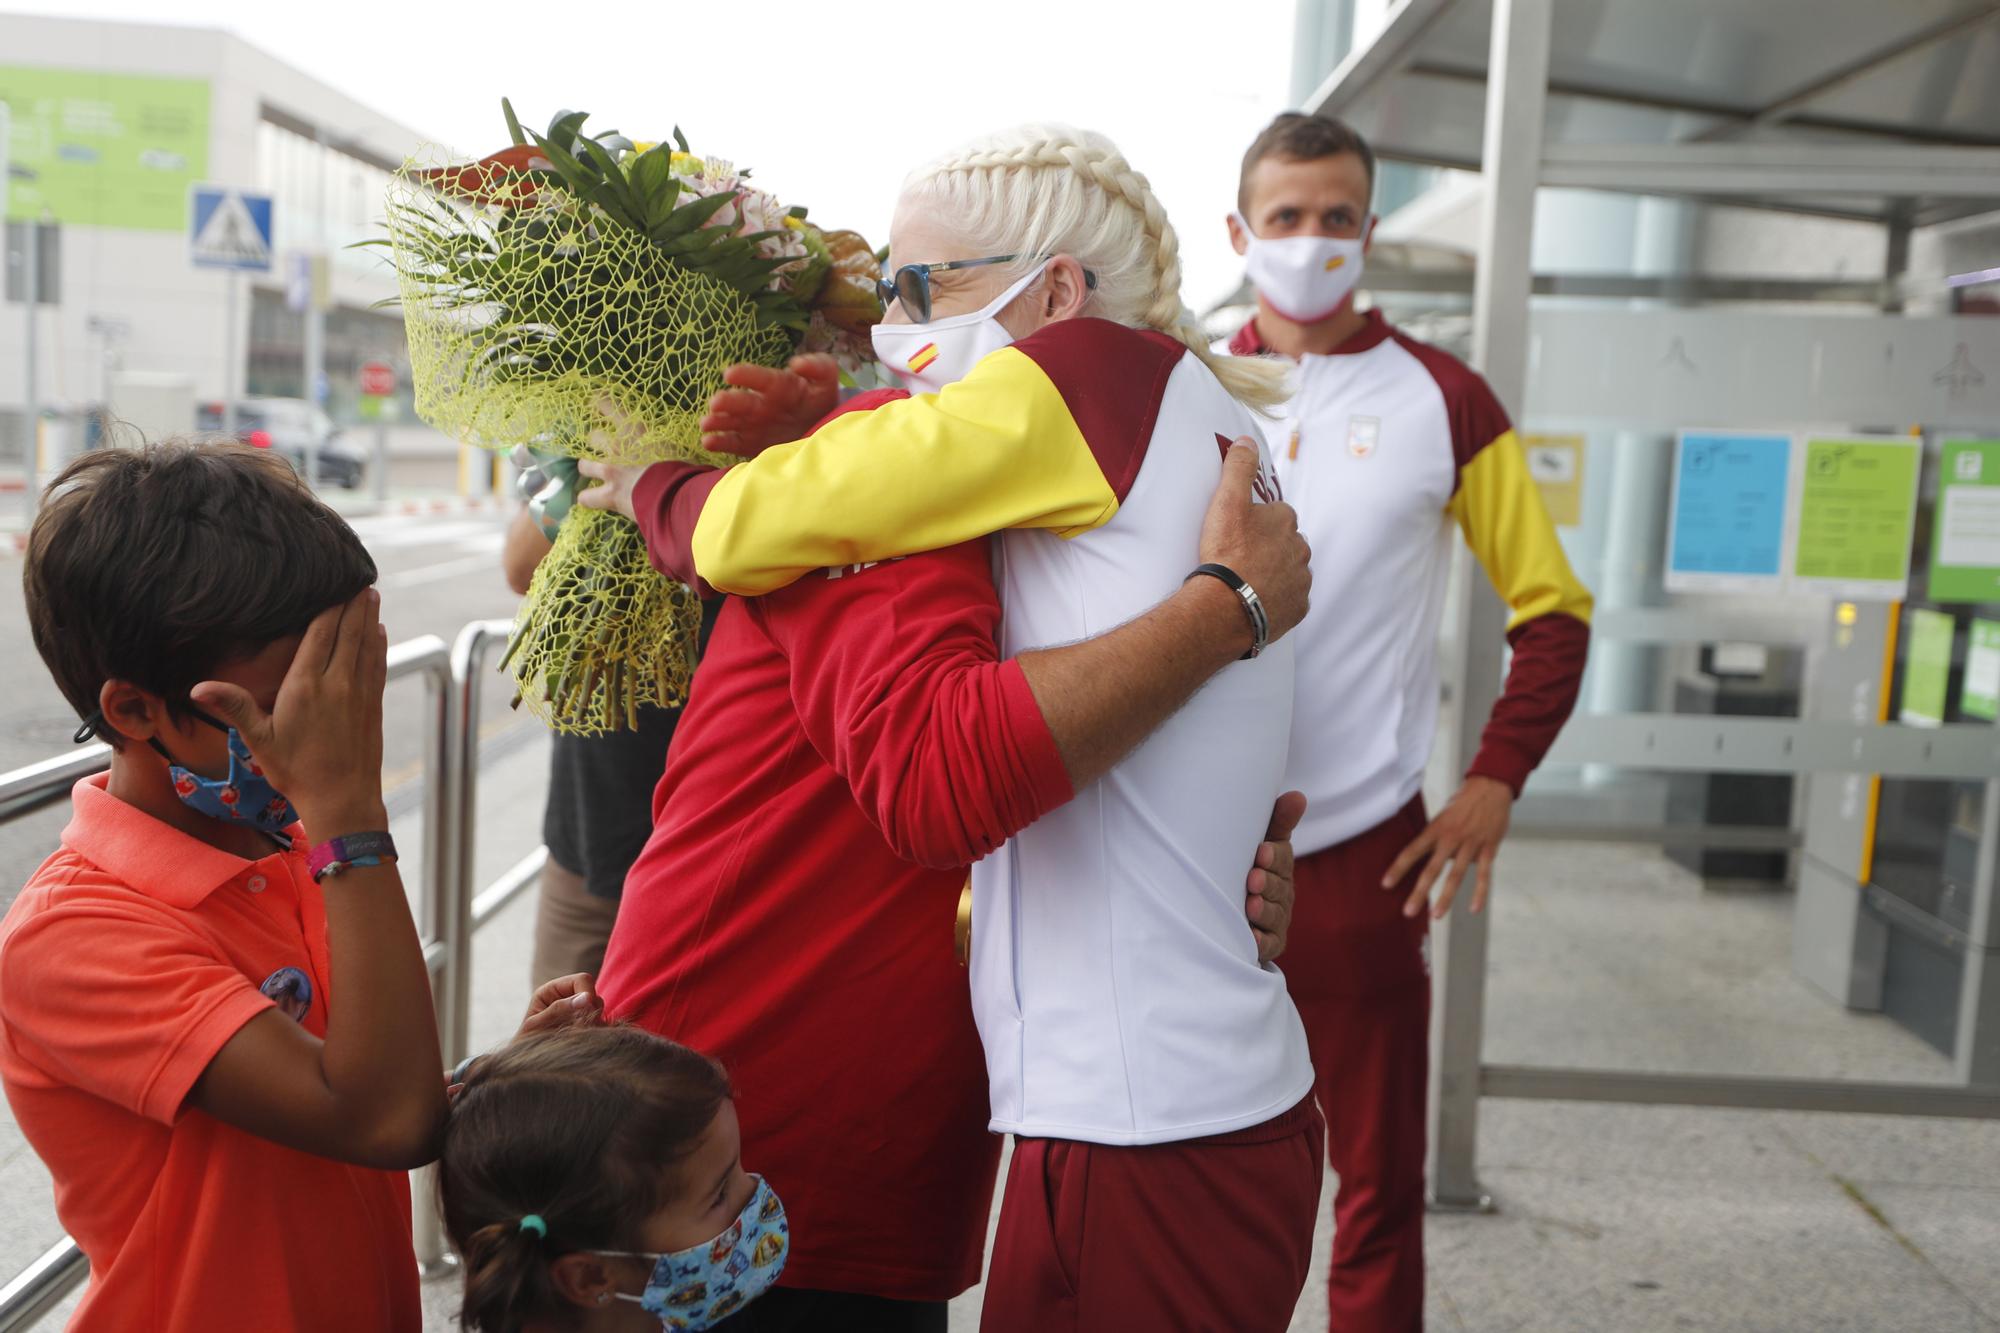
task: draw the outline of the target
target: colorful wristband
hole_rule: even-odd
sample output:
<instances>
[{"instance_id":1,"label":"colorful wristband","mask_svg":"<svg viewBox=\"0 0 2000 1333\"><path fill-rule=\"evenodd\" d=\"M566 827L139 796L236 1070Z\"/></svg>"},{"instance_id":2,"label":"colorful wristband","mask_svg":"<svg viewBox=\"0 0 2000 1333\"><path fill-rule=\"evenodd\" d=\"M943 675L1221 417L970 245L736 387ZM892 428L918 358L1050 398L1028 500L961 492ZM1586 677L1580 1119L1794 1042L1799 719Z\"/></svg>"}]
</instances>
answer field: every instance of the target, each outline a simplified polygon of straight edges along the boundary
<instances>
[{"instance_id":1,"label":"colorful wristband","mask_svg":"<svg viewBox=\"0 0 2000 1333\"><path fill-rule=\"evenodd\" d=\"M388 832L365 832L332 839L313 848L309 853L308 866L313 879L318 883L353 866L372 866L395 860L397 855L393 840Z\"/></svg>"}]
</instances>

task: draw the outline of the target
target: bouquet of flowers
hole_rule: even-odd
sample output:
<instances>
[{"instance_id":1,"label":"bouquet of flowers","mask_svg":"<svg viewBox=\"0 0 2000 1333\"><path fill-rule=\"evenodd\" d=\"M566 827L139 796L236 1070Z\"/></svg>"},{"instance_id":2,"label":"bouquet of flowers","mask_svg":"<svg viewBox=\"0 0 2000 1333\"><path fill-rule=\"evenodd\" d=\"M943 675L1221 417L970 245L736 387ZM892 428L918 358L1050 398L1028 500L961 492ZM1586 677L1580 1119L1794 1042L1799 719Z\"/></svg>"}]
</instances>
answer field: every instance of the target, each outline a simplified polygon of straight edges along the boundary
<instances>
[{"instance_id":1,"label":"bouquet of flowers","mask_svg":"<svg viewBox=\"0 0 2000 1333\"><path fill-rule=\"evenodd\" d=\"M820 229L748 180L749 172L717 158L696 156L677 128L671 145L583 132L587 112L561 112L542 135L525 130L503 100L512 146L470 164L407 165L390 186L385 242L396 266L419 416L456 439L498 451L528 447L540 456L640 464L674 458L724 465L739 460L702 451L698 424L727 367L742 361L777 366L802 350L829 352L849 374L869 359L867 329L880 318L876 258L860 235ZM505 661L528 708L560 731L586 735L634 725L641 705L681 703L691 676L701 610L691 591L652 570L637 527L619 515L578 507L569 510L521 608Z\"/></svg>"}]
</instances>

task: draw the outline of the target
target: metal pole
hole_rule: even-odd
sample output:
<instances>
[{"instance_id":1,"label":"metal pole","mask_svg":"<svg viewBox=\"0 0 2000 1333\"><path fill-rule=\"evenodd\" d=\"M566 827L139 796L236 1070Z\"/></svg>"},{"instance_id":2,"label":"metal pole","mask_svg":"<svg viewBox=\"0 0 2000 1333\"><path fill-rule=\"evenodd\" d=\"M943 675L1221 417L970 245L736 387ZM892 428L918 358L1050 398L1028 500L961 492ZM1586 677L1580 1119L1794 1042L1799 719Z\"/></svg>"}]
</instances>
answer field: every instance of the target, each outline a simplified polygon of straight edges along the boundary
<instances>
[{"instance_id":1,"label":"metal pole","mask_svg":"<svg viewBox=\"0 0 2000 1333\"><path fill-rule=\"evenodd\" d=\"M462 1042L452 1041L452 1002L457 973L467 968L464 942L454 934L453 875L452 862L458 824L471 818L456 804L458 788L452 766L456 753L456 701L460 687L452 668L456 654L448 656L443 670L427 677L427 688L433 691L424 748L425 794L423 819L424 839L424 874L420 900L423 932L437 950L440 960L431 972L434 1009L443 1061L451 1069L463 1058ZM446 1273L456 1264L444 1237L436 1196L436 1165L431 1163L412 1174L413 1246L421 1274L428 1278Z\"/></svg>"},{"instance_id":2,"label":"metal pole","mask_svg":"<svg viewBox=\"0 0 2000 1333\"><path fill-rule=\"evenodd\" d=\"M66 1236L0 1289L0 1333L24 1333L60 1304L70 1291L84 1280L89 1272L87 1259L75 1242Z\"/></svg>"},{"instance_id":3,"label":"metal pole","mask_svg":"<svg viewBox=\"0 0 2000 1333\"><path fill-rule=\"evenodd\" d=\"M1977 866L1966 934L1965 960L1955 1039L1954 1064L1957 1076L1973 1088L2000 1088L2000 911L1996 911L1996 858L2000 858L2000 782L1988 782L1984 786Z\"/></svg>"},{"instance_id":4,"label":"metal pole","mask_svg":"<svg viewBox=\"0 0 2000 1333\"><path fill-rule=\"evenodd\" d=\"M1907 201L1900 201L1885 229L1887 242L1884 269L1881 308L1885 314L1900 314L1904 312L1906 300L1903 287L1907 274L1913 228Z\"/></svg>"},{"instance_id":5,"label":"metal pole","mask_svg":"<svg viewBox=\"0 0 2000 1333\"><path fill-rule=\"evenodd\" d=\"M235 436L238 423L238 407L235 390L241 273L231 268L227 276L225 344L225 358L223 370L223 430L226 435Z\"/></svg>"},{"instance_id":6,"label":"metal pole","mask_svg":"<svg viewBox=\"0 0 2000 1333\"><path fill-rule=\"evenodd\" d=\"M317 243L308 260L308 298L304 321L304 398L315 407L324 408L320 386L325 378L325 322L320 286L328 241L327 216L327 174L329 150L324 129L315 125L314 133L315 153L316 205L315 228ZM306 443L306 475L310 485L318 485L320 444L316 431L309 431Z\"/></svg>"},{"instance_id":7,"label":"metal pole","mask_svg":"<svg viewBox=\"0 0 2000 1333\"><path fill-rule=\"evenodd\" d=\"M304 398L313 407L322 407L319 388L324 369L324 329L322 313L317 309L317 256L312 256L308 262L309 282L314 288L304 318ZM316 414L309 413L304 457L306 478L309 485L317 486L319 479L320 442L316 427Z\"/></svg>"},{"instance_id":8,"label":"metal pole","mask_svg":"<svg viewBox=\"0 0 2000 1333\"><path fill-rule=\"evenodd\" d=\"M37 473L40 433L40 408L38 392L38 350L40 271L40 218L29 218L24 227L26 241L23 269L26 304L24 429L24 505L31 521L38 506L39 488Z\"/></svg>"},{"instance_id":9,"label":"metal pole","mask_svg":"<svg viewBox=\"0 0 2000 1333\"><path fill-rule=\"evenodd\" d=\"M387 422L385 416L378 415L375 425L373 468L373 485L374 497L378 503L385 503L388 495L388 465ZM384 399L378 406L378 411L386 411L388 400Z\"/></svg>"},{"instance_id":10,"label":"metal pole","mask_svg":"<svg viewBox=\"0 0 2000 1333\"><path fill-rule=\"evenodd\" d=\"M1533 211L1542 150L1553 0L1494 0L1481 171L1484 191L1474 295L1473 359L1501 401L1518 418L1526 385ZM1484 1209L1491 1206L1476 1176L1476 1145L1488 931L1487 915L1472 915L1463 901L1434 934L1433 1078L1430 1096L1429 1175L1432 1202L1439 1207ZM1451 772L1462 773L1477 748L1500 684L1506 613L1485 580L1474 575L1468 553L1460 547L1458 573L1465 581Z\"/></svg>"}]
</instances>

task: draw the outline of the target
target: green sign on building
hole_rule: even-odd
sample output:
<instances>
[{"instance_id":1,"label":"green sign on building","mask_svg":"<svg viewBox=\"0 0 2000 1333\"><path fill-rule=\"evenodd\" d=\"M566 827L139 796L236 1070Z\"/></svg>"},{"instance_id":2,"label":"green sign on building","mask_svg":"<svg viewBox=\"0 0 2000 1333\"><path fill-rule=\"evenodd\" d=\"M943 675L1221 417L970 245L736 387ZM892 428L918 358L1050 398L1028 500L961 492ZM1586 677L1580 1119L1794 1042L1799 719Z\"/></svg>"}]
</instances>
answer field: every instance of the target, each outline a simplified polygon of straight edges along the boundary
<instances>
[{"instance_id":1,"label":"green sign on building","mask_svg":"<svg viewBox=\"0 0 2000 1333\"><path fill-rule=\"evenodd\" d=\"M1948 440L1941 445L1938 500L1931 544L1930 600L1948 603L2000 602L2000 441Z\"/></svg>"},{"instance_id":2,"label":"green sign on building","mask_svg":"<svg viewBox=\"0 0 2000 1333\"><path fill-rule=\"evenodd\" d=\"M1944 722L1955 629L1954 617L1946 613L1920 608L1908 612L1909 645L1905 663L1900 715L1901 721L1924 726L1939 726Z\"/></svg>"},{"instance_id":3,"label":"green sign on building","mask_svg":"<svg viewBox=\"0 0 2000 1333\"><path fill-rule=\"evenodd\" d=\"M209 161L210 85L206 80L167 78L78 70L0 65L0 96L11 112L11 161L16 170L6 192L6 216L14 221L47 217L61 224L161 231L185 231L190 187L206 178Z\"/></svg>"},{"instance_id":4,"label":"green sign on building","mask_svg":"<svg viewBox=\"0 0 2000 1333\"><path fill-rule=\"evenodd\" d=\"M1801 481L1794 572L1799 580L1835 595L1874 595L1900 598L1906 591L1922 443L1914 438L1854 437L1807 437Z\"/></svg>"},{"instance_id":5,"label":"green sign on building","mask_svg":"<svg viewBox=\"0 0 2000 1333\"><path fill-rule=\"evenodd\" d=\"M1965 715L1989 721L2000 719L2000 622L1976 619L1971 622L1960 708Z\"/></svg>"}]
</instances>

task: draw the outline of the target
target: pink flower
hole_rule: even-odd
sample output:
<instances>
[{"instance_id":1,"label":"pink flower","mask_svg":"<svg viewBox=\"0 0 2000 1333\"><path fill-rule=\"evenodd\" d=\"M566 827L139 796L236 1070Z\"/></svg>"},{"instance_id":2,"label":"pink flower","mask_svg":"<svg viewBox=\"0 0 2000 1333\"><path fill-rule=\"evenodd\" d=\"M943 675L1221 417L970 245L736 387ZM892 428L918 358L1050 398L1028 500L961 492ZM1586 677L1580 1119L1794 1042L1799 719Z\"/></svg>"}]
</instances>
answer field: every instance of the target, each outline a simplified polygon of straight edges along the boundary
<instances>
[{"instance_id":1,"label":"pink flower","mask_svg":"<svg viewBox=\"0 0 2000 1333\"><path fill-rule=\"evenodd\" d=\"M875 362L871 338L864 333L857 335L841 328L829 321L819 311L813 311L798 350L802 353L824 353L832 356L841 369L852 375Z\"/></svg>"}]
</instances>

